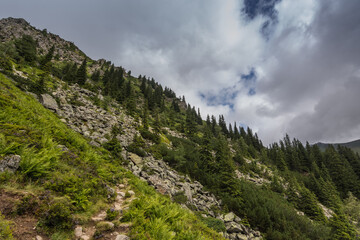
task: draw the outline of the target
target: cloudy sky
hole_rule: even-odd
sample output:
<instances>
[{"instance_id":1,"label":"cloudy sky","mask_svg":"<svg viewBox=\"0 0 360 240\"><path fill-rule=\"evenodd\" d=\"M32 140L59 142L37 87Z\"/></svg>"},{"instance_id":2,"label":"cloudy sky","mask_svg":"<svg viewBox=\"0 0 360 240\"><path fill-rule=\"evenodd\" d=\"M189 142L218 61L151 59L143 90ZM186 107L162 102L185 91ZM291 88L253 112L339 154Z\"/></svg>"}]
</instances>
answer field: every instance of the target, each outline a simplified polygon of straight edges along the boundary
<instances>
[{"instance_id":1,"label":"cloudy sky","mask_svg":"<svg viewBox=\"0 0 360 240\"><path fill-rule=\"evenodd\" d=\"M94 59L104 58L124 67L136 75L140 74L153 77L164 86L169 86L179 95L185 95L187 101L196 107L200 107L203 118L206 114L223 115L227 121L250 126L266 144L280 139L286 133L303 141L307 140L312 143L319 141L330 142L348 141L360 138L360 0L354 0L198 0L194 1L190 0L109 0L105 1L83 0L69 1L29 0L1 0L0 17L22 17L39 29L45 29L75 43L89 56Z\"/></svg>"}]
</instances>

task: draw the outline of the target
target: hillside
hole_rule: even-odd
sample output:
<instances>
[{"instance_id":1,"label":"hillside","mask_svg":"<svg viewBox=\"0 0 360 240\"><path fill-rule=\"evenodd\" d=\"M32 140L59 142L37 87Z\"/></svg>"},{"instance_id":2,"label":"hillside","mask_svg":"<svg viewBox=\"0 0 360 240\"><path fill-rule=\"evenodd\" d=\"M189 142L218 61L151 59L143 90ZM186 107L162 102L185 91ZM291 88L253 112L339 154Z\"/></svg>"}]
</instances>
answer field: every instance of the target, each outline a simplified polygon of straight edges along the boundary
<instances>
[{"instance_id":1,"label":"hillside","mask_svg":"<svg viewBox=\"0 0 360 240\"><path fill-rule=\"evenodd\" d=\"M338 145L343 146L352 149L353 151L359 153L360 155L360 140L354 140L354 141L343 143L322 143L320 142L315 144L318 145L320 149L324 150L330 146L331 145L335 146L336 148Z\"/></svg>"},{"instance_id":2,"label":"hillside","mask_svg":"<svg viewBox=\"0 0 360 240\"><path fill-rule=\"evenodd\" d=\"M21 19L0 19L0 70L0 193L1 203L0 236L6 239L38 238L45 239L169 239L358 239L360 214L360 157L347 147L327 148L323 153L318 146L304 145L296 139L290 140L289 136L267 148L250 128L245 129L234 124L227 124L223 116L207 116L204 121L199 110L177 97L174 91L145 76L132 76L131 72L106 60L92 60L75 46L69 48L69 43L53 34L38 30Z\"/></svg>"}]
</instances>

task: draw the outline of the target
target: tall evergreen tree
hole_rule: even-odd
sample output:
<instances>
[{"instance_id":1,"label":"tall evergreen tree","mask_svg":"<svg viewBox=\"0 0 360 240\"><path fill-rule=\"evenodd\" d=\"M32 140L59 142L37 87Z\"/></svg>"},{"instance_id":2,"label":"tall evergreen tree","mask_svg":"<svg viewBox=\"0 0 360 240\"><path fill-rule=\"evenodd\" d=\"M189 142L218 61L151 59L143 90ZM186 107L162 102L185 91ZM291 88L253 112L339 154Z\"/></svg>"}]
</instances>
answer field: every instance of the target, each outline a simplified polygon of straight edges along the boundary
<instances>
[{"instance_id":1,"label":"tall evergreen tree","mask_svg":"<svg viewBox=\"0 0 360 240\"><path fill-rule=\"evenodd\" d=\"M82 63L78 70L77 69L76 77L76 81L80 86L81 84L81 86L85 84L87 78L86 65L86 58L85 58Z\"/></svg>"}]
</instances>

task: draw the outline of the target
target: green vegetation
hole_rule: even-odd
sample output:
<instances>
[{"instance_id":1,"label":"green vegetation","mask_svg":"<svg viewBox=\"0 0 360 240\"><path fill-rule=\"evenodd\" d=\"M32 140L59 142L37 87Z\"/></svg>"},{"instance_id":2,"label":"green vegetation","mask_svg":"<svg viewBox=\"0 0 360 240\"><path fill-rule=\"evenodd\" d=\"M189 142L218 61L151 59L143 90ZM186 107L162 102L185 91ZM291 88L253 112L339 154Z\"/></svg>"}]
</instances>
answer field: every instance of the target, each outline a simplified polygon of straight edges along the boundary
<instances>
[{"instance_id":1,"label":"green vegetation","mask_svg":"<svg viewBox=\"0 0 360 240\"><path fill-rule=\"evenodd\" d=\"M156 193L154 189L148 186L143 182L136 178L129 176L131 180L130 182L137 192L137 198L130 207L129 211L125 213L121 220L123 222L132 222L131 235L132 239L203 239L222 239L216 232L211 230L194 215L182 209L179 205L172 203L168 197L162 196Z\"/></svg>"},{"instance_id":2,"label":"green vegetation","mask_svg":"<svg viewBox=\"0 0 360 240\"><path fill-rule=\"evenodd\" d=\"M12 240L14 239L12 235L11 226L12 223L11 222L4 219L3 214L2 216L0 212L0 239L7 240Z\"/></svg>"}]
</instances>

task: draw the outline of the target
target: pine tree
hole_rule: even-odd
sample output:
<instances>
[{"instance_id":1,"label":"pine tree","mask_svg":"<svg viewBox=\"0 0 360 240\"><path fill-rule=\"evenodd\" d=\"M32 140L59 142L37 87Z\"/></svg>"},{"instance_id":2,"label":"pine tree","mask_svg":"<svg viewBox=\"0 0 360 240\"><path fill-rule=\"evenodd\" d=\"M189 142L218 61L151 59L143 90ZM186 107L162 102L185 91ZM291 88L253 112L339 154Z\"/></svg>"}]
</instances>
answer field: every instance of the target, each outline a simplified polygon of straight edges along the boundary
<instances>
[{"instance_id":1,"label":"pine tree","mask_svg":"<svg viewBox=\"0 0 360 240\"><path fill-rule=\"evenodd\" d=\"M143 107L143 108L142 122L143 128L148 129L149 125L148 124L148 105L146 100Z\"/></svg>"},{"instance_id":2,"label":"pine tree","mask_svg":"<svg viewBox=\"0 0 360 240\"><path fill-rule=\"evenodd\" d=\"M97 70L92 74L91 78L94 82L98 82L100 79L100 74L99 70Z\"/></svg>"},{"instance_id":3,"label":"pine tree","mask_svg":"<svg viewBox=\"0 0 360 240\"><path fill-rule=\"evenodd\" d=\"M80 86L81 84L81 86L85 84L87 76L86 69L86 58L85 58L82 63L78 70L77 69L76 77L76 81Z\"/></svg>"},{"instance_id":4,"label":"pine tree","mask_svg":"<svg viewBox=\"0 0 360 240\"><path fill-rule=\"evenodd\" d=\"M53 45L49 50L47 54L45 55L40 63L42 67L42 68L48 63L52 60L55 48Z\"/></svg>"},{"instance_id":5,"label":"pine tree","mask_svg":"<svg viewBox=\"0 0 360 240\"><path fill-rule=\"evenodd\" d=\"M23 35L22 38L19 39L15 41L15 43L16 49L19 54L19 56L23 57L26 62L32 63L36 61L37 57L37 45L34 39L29 35Z\"/></svg>"},{"instance_id":6,"label":"pine tree","mask_svg":"<svg viewBox=\"0 0 360 240\"><path fill-rule=\"evenodd\" d=\"M69 65L65 66L64 72L65 71L66 71L65 76L64 74L63 80L69 83L75 83L76 78L76 74L78 70L77 67L76 63L70 64L69 62Z\"/></svg>"}]
</instances>

